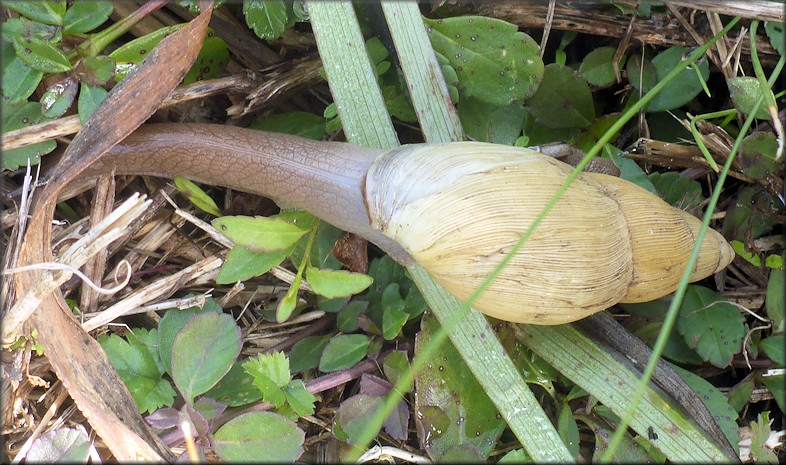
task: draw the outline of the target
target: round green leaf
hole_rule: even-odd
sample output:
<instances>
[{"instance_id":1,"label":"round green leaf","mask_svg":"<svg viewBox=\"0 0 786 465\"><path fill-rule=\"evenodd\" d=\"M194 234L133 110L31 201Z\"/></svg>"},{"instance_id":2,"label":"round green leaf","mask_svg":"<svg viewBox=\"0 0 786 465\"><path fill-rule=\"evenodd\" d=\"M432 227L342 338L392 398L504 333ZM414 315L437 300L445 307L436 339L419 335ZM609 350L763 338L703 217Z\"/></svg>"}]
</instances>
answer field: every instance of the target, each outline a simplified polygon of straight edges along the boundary
<instances>
[{"instance_id":1,"label":"round green leaf","mask_svg":"<svg viewBox=\"0 0 786 465\"><path fill-rule=\"evenodd\" d=\"M777 173L783 162L783 158L776 160L776 154L778 146L778 142L775 135L770 132L756 132L745 137L740 145L737 160L740 164L745 174L755 180L760 180L765 178L772 173Z\"/></svg>"},{"instance_id":2,"label":"round green leaf","mask_svg":"<svg viewBox=\"0 0 786 465\"><path fill-rule=\"evenodd\" d=\"M786 49L784 37L784 22L766 21L764 27L767 35L774 49L782 56L786 55Z\"/></svg>"},{"instance_id":3,"label":"round green leaf","mask_svg":"<svg viewBox=\"0 0 786 465\"><path fill-rule=\"evenodd\" d=\"M228 372L239 353L242 345L240 329L229 314L209 312L193 316L175 336L172 346L172 378L178 388L188 402L192 403L195 396L208 391Z\"/></svg>"},{"instance_id":4,"label":"round green leaf","mask_svg":"<svg viewBox=\"0 0 786 465\"><path fill-rule=\"evenodd\" d=\"M647 107L647 111L652 112L671 110L686 104L695 98L703 89L702 85L694 69L689 67L684 69L662 90L652 100ZM688 51L686 47L678 46L673 46L657 55L652 61L656 71L659 81L675 67L680 65L684 56ZM697 65L704 82L709 76L709 69L708 60L704 59Z\"/></svg>"},{"instance_id":5,"label":"round green leaf","mask_svg":"<svg viewBox=\"0 0 786 465\"><path fill-rule=\"evenodd\" d=\"M298 459L303 452L303 445L305 434L295 423L278 414L267 412L251 412L239 416L229 421L216 432L211 440L211 444L215 452L226 462L264 463L276 462L281 463L290 463Z\"/></svg>"},{"instance_id":6,"label":"round green leaf","mask_svg":"<svg viewBox=\"0 0 786 465\"><path fill-rule=\"evenodd\" d=\"M325 372L329 372L351 367L360 361L366 356L370 341L368 336L360 334L353 334L351 335L338 335L334 337L329 341L322 354L319 366L320 371Z\"/></svg>"},{"instance_id":7,"label":"round green leaf","mask_svg":"<svg viewBox=\"0 0 786 465\"><path fill-rule=\"evenodd\" d=\"M34 92L42 78L43 72L31 68L18 57L14 56L10 61L6 61L3 69L2 86L3 100L4 104L11 103L16 103L24 101Z\"/></svg>"},{"instance_id":8,"label":"round green leaf","mask_svg":"<svg viewBox=\"0 0 786 465\"><path fill-rule=\"evenodd\" d=\"M518 31L518 26L498 19L474 16L464 16L436 20L424 19L431 42L435 51L447 58L455 71L460 83L459 91L462 96L474 97L485 102L503 106L516 102L521 103L535 92L543 77L543 63L539 55L538 45L530 36Z\"/></svg>"},{"instance_id":9,"label":"round green leaf","mask_svg":"<svg viewBox=\"0 0 786 465\"><path fill-rule=\"evenodd\" d=\"M314 267L308 267L306 271L306 279L309 284L316 293L327 298L347 297L361 292L368 288L373 282L373 278L365 274L351 272L344 270L339 270L321 269Z\"/></svg>"},{"instance_id":10,"label":"round green leaf","mask_svg":"<svg viewBox=\"0 0 786 465\"><path fill-rule=\"evenodd\" d=\"M684 338L688 346L692 348L708 362L718 367L723 368L729 365L734 355L740 351L742 342L745 332L744 319L737 308L729 303L723 296L705 287L692 285L685 294L680 310L680 317L677 323L677 328Z\"/></svg>"},{"instance_id":11,"label":"round green leaf","mask_svg":"<svg viewBox=\"0 0 786 465\"><path fill-rule=\"evenodd\" d=\"M612 85L616 80L613 63L616 47L599 47L588 54L582 62L579 68L579 72L586 81L591 85L598 87L606 87ZM621 68L623 63L619 63Z\"/></svg>"},{"instance_id":12,"label":"round green leaf","mask_svg":"<svg viewBox=\"0 0 786 465\"><path fill-rule=\"evenodd\" d=\"M32 165L38 164L41 156L54 150L56 146L56 141L51 140L9 150L4 150L0 159L3 169L14 170L21 166L25 166L28 162ZM27 102L22 104L12 105L4 105L3 110L3 131L7 132L24 127L30 126L37 123L43 118L40 108L40 104L35 102Z\"/></svg>"},{"instance_id":13,"label":"round green leaf","mask_svg":"<svg viewBox=\"0 0 786 465\"><path fill-rule=\"evenodd\" d=\"M552 128L583 128L589 126L595 118L595 110L592 96L586 81L573 70L568 67L556 64L549 64L545 68L541 85L537 92L527 103L528 108L539 124Z\"/></svg>"},{"instance_id":14,"label":"round green leaf","mask_svg":"<svg viewBox=\"0 0 786 465\"><path fill-rule=\"evenodd\" d=\"M648 58L644 58L639 54L633 54L627 61L625 70L627 74L629 83L633 86L636 91L641 93L642 95L650 90L657 82L656 70Z\"/></svg>"},{"instance_id":15,"label":"round green leaf","mask_svg":"<svg viewBox=\"0 0 786 465\"><path fill-rule=\"evenodd\" d=\"M274 219L258 216L254 217L238 216L226 216L212 220L213 226L233 241L237 245L256 252L271 252L286 249L294 244L308 231L282 219Z\"/></svg>"},{"instance_id":16,"label":"round green leaf","mask_svg":"<svg viewBox=\"0 0 786 465\"><path fill-rule=\"evenodd\" d=\"M760 83L757 78L749 76L739 76L727 80L727 85L729 89L730 95L735 106L739 111L746 115L750 114L757 101L762 95L762 89ZM763 119L768 120L770 117L765 105L761 105L754 116L758 119Z\"/></svg>"},{"instance_id":17,"label":"round green leaf","mask_svg":"<svg viewBox=\"0 0 786 465\"><path fill-rule=\"evenodd\" d=\"M101 87L92 86L82 83L80 90L78 101L78 111L83 126L93 113L108 95L108 91Z\"/></svg>"},{"instance_id":18,"label":"round green leaf","mask_svg":"<svg viewBox=\"0 0 786 465\"><path fill-rule=\"evenodd\" d=\"M318 367L322 354L330 339L329 335L322 336L309 336L299 341L293 345L289 355L290 363L290 369L292 373L301 373L307 370Z\"/></svg>"}]
</instances>

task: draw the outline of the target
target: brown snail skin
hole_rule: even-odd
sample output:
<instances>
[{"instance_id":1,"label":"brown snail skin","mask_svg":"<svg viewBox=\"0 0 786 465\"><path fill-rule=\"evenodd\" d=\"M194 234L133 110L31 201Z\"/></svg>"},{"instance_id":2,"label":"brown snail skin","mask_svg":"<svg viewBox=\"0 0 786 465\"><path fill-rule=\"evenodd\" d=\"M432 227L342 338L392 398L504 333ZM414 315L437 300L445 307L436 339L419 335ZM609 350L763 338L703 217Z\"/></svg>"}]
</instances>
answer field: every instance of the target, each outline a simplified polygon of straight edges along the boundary
<instances>
[{"instance_id":1,"label":"brown snail skin","mask_svg":"<svg viewBox=\"0 0 786 465\"><path fill-rule=\"evenodd\" d=\"M340 228L366 238L403 265L420 264L450 293L460 300L465 300L511 249L573 169L556 159L528 149L474 142L406 145L385 152L337 142L318 142L296 137L228 126L197 124L160 124L143 126L89 168L88 173L144 174L165 177L184 176L194 180L266 196L283 206L299 207ZM699 220L631 183L605 174L581 173L520 252L473 307L485 314L511 322L552 325L572 322L622 302L644 302L675 291L701 225ZM711 229L706 234L690 281L700 280L726 267L735 255L722 235Z\"/></svg>"}]
</instances>

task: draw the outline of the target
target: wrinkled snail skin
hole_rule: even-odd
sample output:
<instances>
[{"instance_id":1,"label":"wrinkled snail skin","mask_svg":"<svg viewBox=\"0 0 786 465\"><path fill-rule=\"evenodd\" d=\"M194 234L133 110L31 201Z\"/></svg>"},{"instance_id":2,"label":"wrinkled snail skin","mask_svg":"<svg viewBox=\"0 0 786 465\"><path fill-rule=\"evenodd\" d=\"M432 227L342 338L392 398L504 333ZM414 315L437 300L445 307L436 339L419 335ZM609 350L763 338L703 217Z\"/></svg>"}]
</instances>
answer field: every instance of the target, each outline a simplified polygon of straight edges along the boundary
<instances>
[{"instance_id":1,"label":"wrinkled snail skin","mask_svg":"<svg viewBox=\"0 0 786 465\"><path fill-rule=\"evenodd\" d=\"M88 174L109 173L184 176L194 180L263 195L284 206L298 206L336 226L366 238L403 265L420 264L449 292L461 301L466 300L511 249L565 181L572 168L556 159L528 149L474 142L402 146L389 151L370 150L343 143L310 141L299 137L217 125L163 124L143 127L106 155ZM524 246L473 307L488 315L512 322L553 325L575 321L619 303L649 301L675 291L702 222L633 184L605 174L581 173ZM720 233L708 229L691 281L702 279L726 267L735 254Z\"/></svg>"}]
</instances>

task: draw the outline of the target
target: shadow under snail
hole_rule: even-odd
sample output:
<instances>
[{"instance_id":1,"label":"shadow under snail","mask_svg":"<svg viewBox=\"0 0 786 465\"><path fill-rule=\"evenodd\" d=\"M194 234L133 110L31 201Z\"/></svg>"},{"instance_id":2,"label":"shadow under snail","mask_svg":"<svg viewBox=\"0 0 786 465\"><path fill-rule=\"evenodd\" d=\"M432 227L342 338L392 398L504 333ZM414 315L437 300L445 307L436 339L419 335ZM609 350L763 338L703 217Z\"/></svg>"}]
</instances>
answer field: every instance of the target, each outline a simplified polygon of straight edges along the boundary
<instances>
[{"instance_id":1,"label":"shadow under snail","mask_svg":"<svg viewBox=\"0 0 786 465\"><path fill-rule=\"evenodd\" d=\"M318 142L294 136L221 125L197 124L154 124L141 127L88 169L88 176L104 173L153 175L163 177L184 176L197 181L266 196L282 206L303 208L339 228L365 237L402 265L421 264L446 291L465 301L516 242L573 170L568 164L529 149L475 142L406 145L387 151L363 148L340 142ZM701 223L696 217L671 206L642 188L619 178L597 173L581 173L517 255L473 307L492 317L514 322L552 325L572 322L620 303L645 302L675 291ZM690 281L700 280L726 267L735 255L722 235L711 229L706 234Z\"/></svg>"}]
</instances>

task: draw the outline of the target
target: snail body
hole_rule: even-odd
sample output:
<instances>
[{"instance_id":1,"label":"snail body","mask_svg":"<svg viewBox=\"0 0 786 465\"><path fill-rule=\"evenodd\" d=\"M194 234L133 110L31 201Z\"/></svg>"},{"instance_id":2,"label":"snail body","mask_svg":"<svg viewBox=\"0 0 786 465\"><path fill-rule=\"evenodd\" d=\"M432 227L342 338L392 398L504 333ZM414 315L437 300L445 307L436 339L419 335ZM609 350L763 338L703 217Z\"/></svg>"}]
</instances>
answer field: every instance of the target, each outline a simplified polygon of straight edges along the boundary
<instances>
[{"instance_id":1,"label":"snail body","mask_svg":"<svg viewBox=\"0 0 786 465\"><path fill-rule=\"evenodd\" d=\"M200 181L264 195L281 204L303 208L338 227L369 239L402 265L421 264L448 292L465 301L518 241L566 179L573 168L555 159L529 149L474 142L405 145L389 151L363 149L349 144L308 141L297 137L223 126L180 124L147 126L136 132L90 169L95 173L182 175ZM473 307L495 318L521 323L558 324L576 321L620 302L646 302L674 292L693 246L701 221L633 184L605 174L581 173L523 247ZM690 280L700 280L724 268L735 255L721 234L709 229Z\"/></svg>"}]
</instances>

